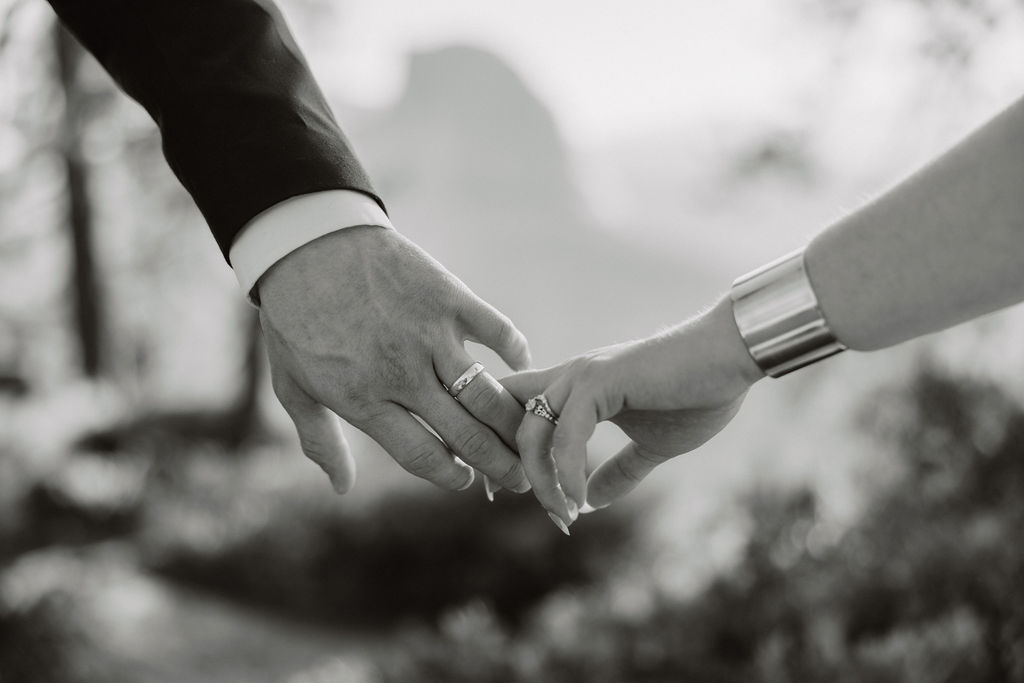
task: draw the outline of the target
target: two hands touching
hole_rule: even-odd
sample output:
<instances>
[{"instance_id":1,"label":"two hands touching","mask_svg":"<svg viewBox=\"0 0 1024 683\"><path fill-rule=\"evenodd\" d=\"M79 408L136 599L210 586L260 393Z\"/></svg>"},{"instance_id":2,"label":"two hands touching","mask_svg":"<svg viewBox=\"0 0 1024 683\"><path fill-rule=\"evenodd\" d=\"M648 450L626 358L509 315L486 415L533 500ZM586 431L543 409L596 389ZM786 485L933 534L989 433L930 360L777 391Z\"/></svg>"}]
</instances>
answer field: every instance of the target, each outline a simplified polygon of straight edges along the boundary
<instances>
[{"instance_id":1,"label":"two hands touching","mask_svg":"<svg viewBox=\"0 0 1024 683\"><path fill-rule=\"evenodd\" d=\"M774 378L847 349L865 351L885 348L1024 301L1024 194L1024 102L1022 98L941 156L880 197L819 233L805 248L736 280L730 296L694 319L649 338L592 351L550 369L518 372L500 382L482 372L455 399L444 389L474 363L462 345L468 338L493 348L515 370L529 366L526 340L508 321L416 247L390 229L354 228L333 233L292 252L268 271L260 281L261 318L270 353L275 388L298 428L305 452L327 470L338 491L351 487L354 470L332 410L367 432L407 469L444 487L458 489L470 485L474 467L505 488L521 492L530 488L563 531L583 509L603 507L626 493L663 461L698 447L723 428L737 412L749 387L767 373ZM586 444L598 421L611 420L631 438L630 444L586 477ZM542 408L525 414L522 406L532 400ZM422 427L411 414L423 420L441 439Z\"/></svg>"},{"instance_id":2,"label":"two hands touching","mask_svg":"<svg viewBox=\"0 0 1024 683\"><path fill-rule=\"evenodd\" d=\"M296 426L304 453L324 469L337 492L345 492L354 484L355 466L339 426L338 415L373 438L405 469L445 489L462 490L473 484L475 468L499 486L521 493L530 489L521 462L514 450L516 430L522 417L522 406L489 375L483 372L455 399L445 390L473 361L464 348L464 341L474 341L494 349L511 368L527 368L531 360L525 338L508 319L484 302L427 254L394 230L364 225L330 233L288 254L259 280L260 320L266 341L274 390ZM434 433L413 417L418 416Z\"/></svg>"},{"instance_id":3,"label":"two hands touching","mask_svg":"<svg viewBox=\"0 0 1024 683\"><path fill-rule=\"evenodd\" d=\"M527 413L518 429L517 442L522 462L538 499L548 512L568 525L575 521L578 506L585 511L603 508L630 491L659 464L697 448L723 429L738 411L749 387L764 375L750 355L736 327L729 298L724 298L708 311L687 322L651 337L590 351L549 369L516 373L501 382L521 402L542 394L558 419L553 421ZM587 442L601 421L611 421L630 438L630 442L586 477Z\"/></svg>"},{"instance_id":4,"label":"two hands touching","mask_svg":"<svg viewBox=\"0 0 1024 683\"><path fill-rule=\"evenodd\" d=\"M392 230L367 226L333 232L295 251L273 266L259 281L260 312L275 392L296 426L304 453L326 471L338 493L351 489L356 468L341 430L338 415L373 438L405 469L445 489L462 490L474 481L474 469L485 475L485 484L522 493L530 489L564 532L582 509L603 507L629 491L659 463L697 447L723 428L737 411L749 386L761 376L738 334L727 300L692 321L653 337L593 351L546 370L523 371L498 381L482 371L454 399L447 389L474 362L463 346L467 339L490 347L515 371L530 367L526 338L509 321L409 240ZM611 420L629 436L631 443L586 478L586 444L598 421ZM543 393L560 418L557 425L522 409L530 398Z\"/></svg>"},{"instance_id":5,"label":"two hands touching","mask_svg":"<svg viewBox=\"0 0 1024 683\"><path fill-rule=\"evenodd\" d=\"M1024 98L1018 100L931 163L813 238L800 257L757 270L756 316L738 318L727 299L685 324L646 339L597 350L546 370L520 372L499 382L485 372L478 375L455 397L446 390L474 364L463 345L469 339L494 349L515 371L529 367L526 339L511 323L416 246L386 226L379 200L273 2L262 0L207 0L190 3L187 13L176 0L127 3L50 0L59 17L162 129L165 156L206 217L225 257L247 236L253 259L243 270L255 273L275 391L296 425L304 452L326 471L338 492L351 488L356 470L340 429L338 415L369 434L407 470L448 489L465 489L478 471L498 486L523 493L530 488L553 518L568 526L584 504L601 508L630 490L660 462L697 447L723 428L737 411L749 386L767 372L774 377L842 350L882 349L1024 301L1024 198ZM629 445L586 477L585 444L598 421L613 421L631 438ZM296 197L305 197L303 214L318 236L296 248L295 214L275 223L266 215ZM363 209L345 200L347 218L327 209L336 191L362 194ZM523 405L531 399L552 411L523 414ZM271 229L251 232L257 220Z\"/></svg>"}]
</instances>

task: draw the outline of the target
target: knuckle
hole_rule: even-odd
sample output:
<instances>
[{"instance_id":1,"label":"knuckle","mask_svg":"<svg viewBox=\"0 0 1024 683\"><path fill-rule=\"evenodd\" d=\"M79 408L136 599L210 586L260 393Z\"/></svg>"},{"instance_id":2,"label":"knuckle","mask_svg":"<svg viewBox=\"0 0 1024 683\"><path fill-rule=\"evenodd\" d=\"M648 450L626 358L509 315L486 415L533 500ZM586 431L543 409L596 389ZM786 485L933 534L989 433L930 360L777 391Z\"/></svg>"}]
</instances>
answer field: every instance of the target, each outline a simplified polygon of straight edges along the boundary
<instances>
[{"instance_id":1,"label":"knuckle","mask_svg":"<svg viewBox=\"0 0 1024 683\"><path fill-rule=\"evenodd\" d=\"M407 453L403 461L406 468L412 473L422 477L431 477L440 471L440 459L441 455L436 448L428 444L422 444L411 448Z\"/></svg>"},{"instance_id":2,"label":"knuckle","mask_svg":"<svg viewBox=\"0 0 1024 683\"><path fill-rule=\"evenodd\" d=\"M498 477L498 480L504 484L517 485L523 476L522 466L518 461L512 460L505 465Z\"/></svg>"},{"instance_id":3,"label":"knuckle","mask_svg":"<svg viewBox=\"0 0 1024 683\"><path fill-rule=\"evenodd\" d=\"M648 471L665 461L665 457L639 446L633 447L637 458L646 467Z\"/></svg>"},{"instance_id":4,"label":"knuckle","mask_svg":"<svg viewBox=\"0 0 1024 683\"><path fill-rule=\"evenodd\" d=\"M415 355L401 344L392 342L381 344L378 349L377 362L375 366L376 379L382 387L401 392L406 392L414 388L418 382L410 360ZM370 386L353 387L361 393ZM374 383L366 381L366 386Z\"/></svg>"},{"instance_id":5,"label":"knuckle","mask_svg":"<svg viewBox=\"0 0 1024 683\"><path fill-rule=\"evenodd\" d=\"M640 482L644 477L646 473L643 468L638 468L632 459L624 458L615 459L615 467L617 472L621 475L622 479L635 484Z\"/></svg>"},{"instance_id":6,"label":"knuckle","mask_svg":"<svg viewBox=\"0 0 1024 683\"><path fill-rule=\"evenodd\" d=\"M466 387L463 394L470 394L467 396L460 396L463 400L463 402L468 404L474 414L484 418L490 417L496 414L500 408L499 401L500 396L496 391L480 378Z\"/></svg>"},{"instance_id":7,"label":"knuckle","mask_svg":"<svg viewBox=\"0 0 1024 683\"><path fill-rule=\"evenodd\" d=\"M316 463L320 463L327 460L328 449L323 441L308 434L304 434L300 430L299 435L299 446L303 453L311 460Z\"/></svg>"},{"instance_id":8,"label":"knuckle","mask_svg":"<svg viewBox=\"0 0 1024 683\"><path fill-rule=\"evenodd\" d=\"M575 378L577 383L585 390L592 388L601 382L606 372L606 361L596 356L589 356L580 360L579 364L575 367Z\"/></svg>"},{"instance_id":9,"label":"knuckle","mask_svg":"<svg viewBox=\"0 0 1024 683\"><path fill-rule=\"evenodd\" d=\"M332 462L331 451L325 444L317 439L300 434L300 447L307 458L323 468L326 468Z\"/></svg>"},{"instance_id":10,"label":"knuckle","mask_svg":"<svg viewBox=\"0 0 1024 683\"><path fill-rule=\"evenodd\" d=\"M486 431L475 427L461 429L455 436L453 446L456 452L468 459L478 459L489 451L492 445L492 439Z\"/></svg>"},{"instance_id":11,"label":"knuckle","mask_svg":"<svg viewBox=\"0 0 1024 683\"><path fill-rule=\"evenodd\" d=\"M564 451L572 445L573 441L573 435L566 429L559 427L554 433L552 439L552 445L555 450L560 451Z\"/></svg>"},{"instance_id":12,"label":"knuckle","mask_svg":"<svg viewBox=\"0 0 1024 683\"><path fill-rule=\"evenodd\" d=\"M516 445L520 454L520 458L524 461L534 462L543 461L545 454L540 438L530 435L523 435L519 434L516 439Z\"/></svg>"},{"instance_id":13,"label":"knuckle","mask_svg":"<svg viewBox=\"0 0 1024 683\"><path fill-rule=\"evenodd\" d=\"M522 457L534 456L539 457L546 455L547 449L547 433L541 430L539 425L533 420L528 421L524 419L519 428L516 435L516 442Z\"/></svg>"},{"instance_id":14,"label":"knuckle","mask_svg":"<svg viewBox=\"0 0 1024 683\"><path fill-rule=\"evenodd\" d=\"M343 406L338 406L336 412L353 425L365 430L385 430L390 428L391 420L386 404L381 402L369 402L363 397L356 401L352 401Z\"/></svg>"},{"instance_id":15,"label":"knuckle","mask_svg":"<svg viewBox=\"0 0 1024 683\"><path fill-rule=\"evenodd\" d=\"M518 345L520 338L520 334L518 330L509 318L503 314L498 313L496 321L496 330L495 334L499 344L503 346L509 347Z\"/></svg>"}]
</instances>

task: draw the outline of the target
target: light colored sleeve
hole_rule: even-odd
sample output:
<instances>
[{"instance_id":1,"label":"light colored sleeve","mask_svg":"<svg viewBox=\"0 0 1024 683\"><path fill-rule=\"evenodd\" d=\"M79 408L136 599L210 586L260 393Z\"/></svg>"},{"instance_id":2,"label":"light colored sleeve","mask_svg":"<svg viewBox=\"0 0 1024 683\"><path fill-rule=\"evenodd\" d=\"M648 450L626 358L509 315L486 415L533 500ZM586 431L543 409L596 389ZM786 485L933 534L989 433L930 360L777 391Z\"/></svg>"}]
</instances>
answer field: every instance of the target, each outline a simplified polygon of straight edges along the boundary
<instances>
[{"instance_id":1,"label":"light colored sleeve","mask_svg":"<svg viewBox=\"0 0 1024 683\"><path fill-rule=\"evenodd\" d=\"M258 214L236 236L229 253L231 264L244 294L251 303L258 304L252 295L253 288L260 277L275 263L294 250L320 237L338 230L359 226L393 227L388 217L374 199L358 191L346 190L329 190L289 198Z\"/></svg>"}]
</instances>

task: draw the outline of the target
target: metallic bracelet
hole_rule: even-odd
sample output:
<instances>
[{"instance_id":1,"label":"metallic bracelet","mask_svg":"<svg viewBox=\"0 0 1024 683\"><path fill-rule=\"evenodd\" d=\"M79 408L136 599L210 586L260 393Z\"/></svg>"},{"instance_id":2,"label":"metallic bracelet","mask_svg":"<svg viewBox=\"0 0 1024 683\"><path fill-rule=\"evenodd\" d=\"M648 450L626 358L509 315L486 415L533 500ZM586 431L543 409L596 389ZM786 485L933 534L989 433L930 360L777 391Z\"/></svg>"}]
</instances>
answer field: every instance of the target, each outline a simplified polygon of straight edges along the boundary
<instances>
[{"instance_id":1,"label":"metallic bracelet","mask_svg":"<svg viewBox=\"0 0 1024 683\"><path fill-rule=\"evenodd\" d=\"M733 284L731 295L734 316L740 333L751 355L759 367L769 376L778 377L843 351L847 348L835 338L818 305L818 301L807 275L804 260L804 250L801 249L738 278Z\"/></svg>"}]
</instances>

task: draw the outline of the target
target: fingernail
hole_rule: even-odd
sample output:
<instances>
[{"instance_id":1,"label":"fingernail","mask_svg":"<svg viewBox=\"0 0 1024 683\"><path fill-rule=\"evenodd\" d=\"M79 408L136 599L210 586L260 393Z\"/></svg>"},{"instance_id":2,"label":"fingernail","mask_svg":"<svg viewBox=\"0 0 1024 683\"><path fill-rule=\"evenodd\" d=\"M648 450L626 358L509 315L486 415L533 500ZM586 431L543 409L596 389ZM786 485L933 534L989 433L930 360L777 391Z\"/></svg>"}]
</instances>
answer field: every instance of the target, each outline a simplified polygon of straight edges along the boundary
<instances>
[{"instance_id":1,"label":"fingernail","mask_svg":"<svg viewBox=\"0 0 1024 683\"><path fill-rule=\"evenodd\" d=\"M596 507L591 506L589 503L584 503L579 509L580 514L589 514L605 507L607 507L607 505Z\"/></svg>"},{"instance_id":2,"label":"fingernail","mask_svg":"<svg viewBox=\"0 0 1024 683\"><path fill-rule=\"evenodd\" d=\"M469 472L469 477L465 484L461 486L456 490L461 491L468 489L474 482L475 477L472 469Z\"/></svg>"},{"instance_id":3,"label":"fingernail","mask_svg":"<svg viewBox=\"0 0 1024 683\"><path fill-rule=\"evenodd\" d=\"M521 494L530 491L532 487L530 483L527 479L523 479L523 481L511 490L517 493Z\"/></svg>"},{"instance_id":4,"label":"fingernail","mask_svg":"<svg viewBox=\"0 0 1024 683\"><path fill-rule=\"evenodd\" d=\"M553 513L549 512L548 511L548 515L551 520L566 536L570 535L569 529L565 522Z\"/></svg>"},{"instance_id":5,"label":"fingernail","mask_svg":"<svg viewBox=\"0 0 1024 683\"><path fill-rule=\"evenodd\" d=\"M494 502L494 493L500 488L495 486L487 475L483 475L483 480L484 484L485 494L489 502Z\"/></svg>"},{"instance_id":6,"label":"fingernail","mask_svg":"<svg viewBox=\"0 0 1024 683\"><path fill-rule=\"evenodd\" d=\"M576 521L579 515L579 506L573 498L567 496L566 499L567 507L570 518L572 522Z\"/></svg>"}]
</instances>

